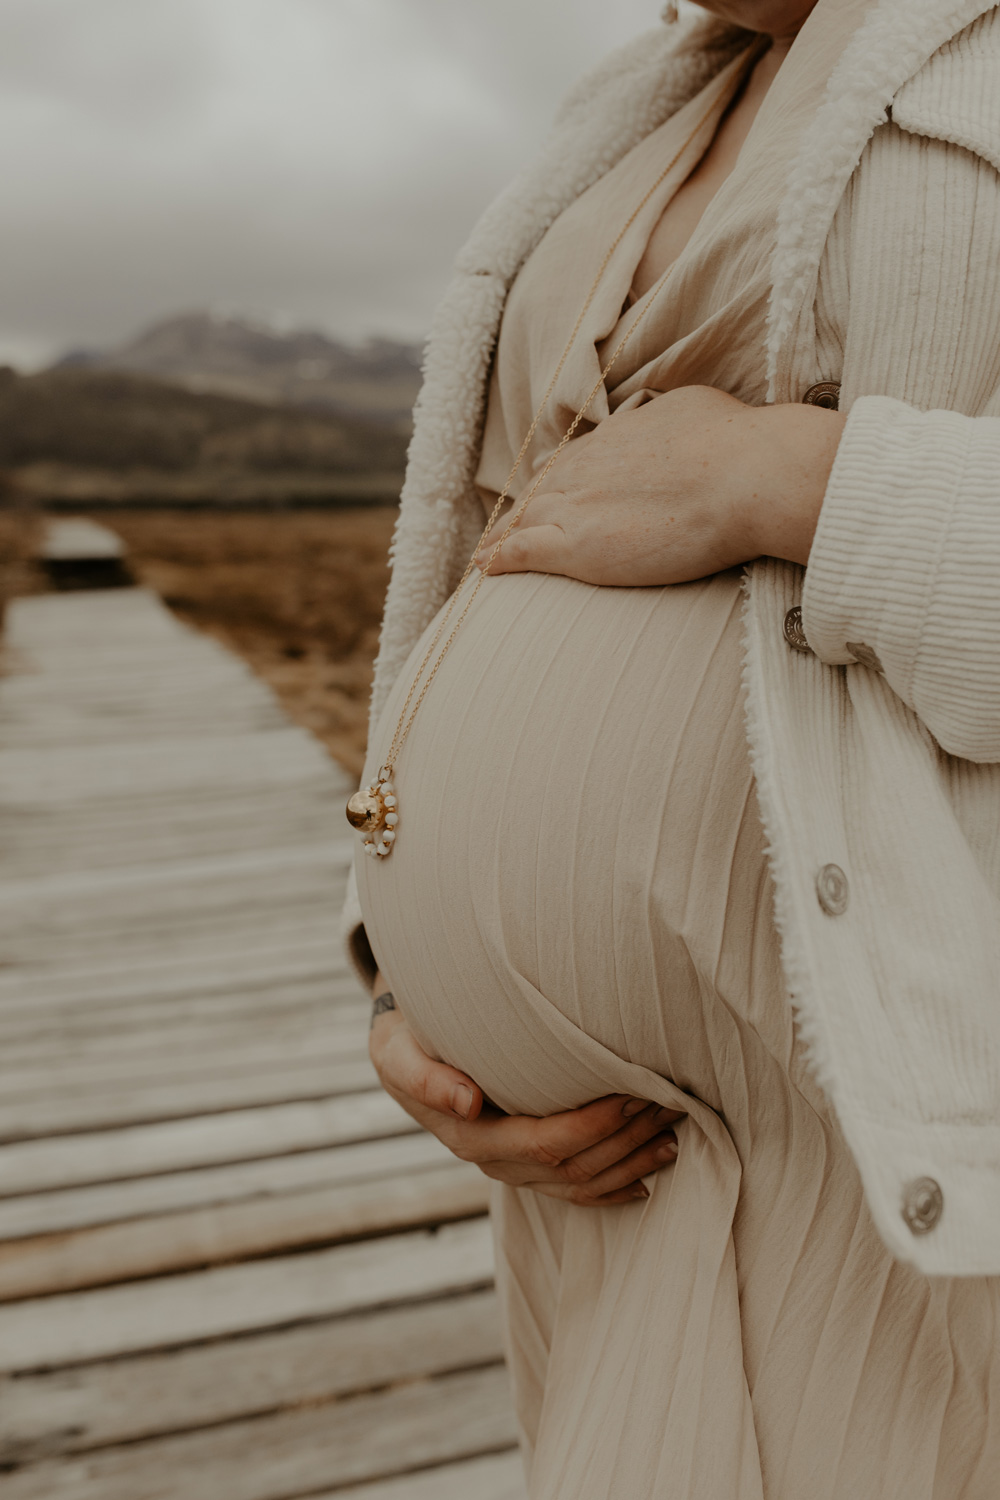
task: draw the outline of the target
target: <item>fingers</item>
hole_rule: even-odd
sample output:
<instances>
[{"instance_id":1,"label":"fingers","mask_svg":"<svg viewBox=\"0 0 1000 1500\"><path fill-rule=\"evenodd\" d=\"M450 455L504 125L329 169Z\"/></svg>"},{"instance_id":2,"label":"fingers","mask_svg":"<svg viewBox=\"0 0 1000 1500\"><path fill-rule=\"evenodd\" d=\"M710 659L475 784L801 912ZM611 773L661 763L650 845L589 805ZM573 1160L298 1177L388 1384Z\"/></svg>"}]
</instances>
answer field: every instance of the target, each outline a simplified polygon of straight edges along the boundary
<instances>
[{"instance_id":1,"label":"fingers","mask_svg":"<svg viewBox=\"0 0 1000 1500\"><path fill-rule=\"evenodd\" d=\"M397 1010L377 1018L371 1032L370 1049L372 1060L383 1086L415 1117L420 1118L411 1104L466 1122L476 1121L483 1107L482 1092L472 1079L455 1068L431 1058L424 1052Z\"/></svg>"},{"instance_id":2,"label":"fingers","mask_svg":"<svg viewBox=\"0 0 1000 1500\"><path fill-rule=\"evenodd\" d=\"M610 1167L584 1182L569 1185L576 1188L578 1195L570 1200L579 1203L594 1203L640 1183L642 1178L675 1162L679 1148L673 1129L662 1132Z\"/></svg>"},{"instance_id":3,"label":"fingers","mask_svg":"<svg viewBox=\"0 0 1000 1500\"><path fill-rule=\"evenodd\" d=\"M678 1144L672 1131L662 1133L612 1167L584 1183L556 1182L545 1180L520 1184L542 1194L585 1207L602 1207L647 1198L650 1194L641 1179L677 1161Z\"/></svg>"},{"instance_id":4,"label":"fingers","mask_svg":"<svg viewBox=\"0 0 1000 1500\"><path fill-rule=\"evenodd\" d=\"M619 1131L631 1132L617 1149L613 1145L593 1159L593 1171L600 1170L649 1137L649 1117L642 1121L643 1112L655 1107L644 1101L621 1095L611 1095L576 1110L553 1115L533 1123L536 1128L530 1135L525 1131L524 1160L560 1165L612 1139ZM669 1111L664 1123L670 1123L681 1116ZM654 1129L663 1129L662 1123Z\"/></svg>"},{"instance_id":5,"label":"fingers","mask_svg":"<svg viewBox=\"0 0 1000 1500\"><path fill-rule=\"evenodd\" d=\"M619 1129L596 1145L578 1153L562 1164L566 1179L570 1183L590 1185L594 1179L607 1174L610 1168L619 1169L634 1158L639 1149L665 1132L681 1117L677 1111L651 1104L630 1119ZM635 1180L654 1168L643 1164L642 1169L616 1183L616 1187ZM599 1191L613 1191L611 1184ZM669 1140L674 1138L669 1131Z\"/></svg>"},{"instance_id":6,"label":"fingers","mask_svg":"<svg viewBox=\"0 0 1000 1500\"><path fill-rule=\"evenodd\" d=\"M566 572L569 564L565 534L561 526L551 523L517 527L494 555L501 531L491 544L489 538L477 555L477 564L491 576L522 571L533 571L558 574Z\"/></svg>"},{"instance_id":7,"label":"fingers","mask_svg":"<svg viewBox=\"0 0 1000 1500\"><path fill-rule=\"evenodd\" d=\"M592 1179L623 1162L682 1117L679 1112L620 1095L604 1098L580 1109L541 1119L519 1116L480 1120L475 1131L465 1130L458 1145L460 1154L477 1163L490 1176L516 1186L545 1183L587 1187ZM648 1165L653 1156L647 1155L630 1177L627 1170L614 1179L616 1183L632 1181L657 1167Z\"/></svg>"}]
</instances>

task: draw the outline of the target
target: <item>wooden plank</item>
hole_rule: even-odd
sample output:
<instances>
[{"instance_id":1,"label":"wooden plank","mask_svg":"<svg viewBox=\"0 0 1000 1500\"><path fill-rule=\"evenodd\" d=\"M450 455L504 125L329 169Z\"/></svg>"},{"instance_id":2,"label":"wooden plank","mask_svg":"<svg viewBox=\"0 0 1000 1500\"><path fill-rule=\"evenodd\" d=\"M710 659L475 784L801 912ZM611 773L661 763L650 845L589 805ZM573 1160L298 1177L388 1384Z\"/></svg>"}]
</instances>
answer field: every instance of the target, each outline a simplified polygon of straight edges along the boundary
<instances>
[{"instance_id":1,"label":"wooden plank","mask_svg":"<svg viewBox=\"0 0 1000 1500\"><path fill-rule=\"evenodd\" d=\"M527 1500L522 1459L516 1449L511 1451L446 1465L400 1476L392 1480L342 1488L313 1496L310 1500Z\"/></svg>"},{"instance_id":2,"label":"wooden plank","mask_svg":"<svg viewBox=\"0 0 1000 1500\"><path fill-rule=\"evenodd\" d=\"M185 1430L193 1430L240 1418L499 1361L502 1357L499 1320L494 1292L482 1291L369 1313L163 1353L134 1356L28 1376L0 1378L0 1466Z\"/></svg>"},{"instance_id":3,"label":"wooden plank","mask_svg":"<svg viewBox=\"0 0 1000 1500\"><path fill-rule=\"evenodd\" d=\"M44 560L89 559L120 559L125 553L124 543L118 534L91 520L82 518L49 521L43 533L40 555Z\"/></svg>"},{"instance_id":4,"label":"wooden plank","mask_svg":"<svg viewBox=\"0 0 1000 1500\"><path fill-rule=\"evenodd\" d=\"M127 846L143 835L159 839L166 849L168 834L176 837L177 857L193 857L199 846L189 847L188 838L201 831L231 835L234 825L255 836L258 822L266 838L260 847L274 847L292 842L329 842L319 836L339 827L339 823L325 820L343 812L344 791L313 781L276 791L274 787L220 789L217 794L201 795L196 787L179 794L168 793L117 800L94 798L80 804L64 803L50 810L42 804L26 807L0 807L0 823L8 839L27 835L57 853L61 838L77 844L89 838L96 846L99 834L110 839L115 847ZM323 816L324 822L303 839L294 840L288 833L275 837L287 820L300 822L307 815ZM208 845L209 852L226 853L226 846Z\"/></svg>"},{"instance_id":5,"label":"wooden plank","mask_svg":"<svg viewBox=\"0 0 1000 1500\"><path fill-rule=\"evenodd\" d=\"M0 1195L14 1195L181 1171L398 1135L417 1130L416 1124L389 1096L377 1089L366 1092L176 1120L163 1123L34 1140L0 1147Z\"/></svg>"},{"instance_id":6,"label":"wooden plank","mask_svg":"<svg viewBox=\"0 0 1000 1500\"><path fill-rule=\"evenodd\" d=\"M277 847L290 842L318 841L318 835L340 820L343 802L339 800L326 806L307 800L288 804L287 815L265 816L253 823L241 809L197 808L188 803L174 815L160 820L149 816L148 808L131 820L121 836L107 821L103 826L80 830L67 823L60 839L55 821L41 825L33 819L34 827L0 816L0 839L4 848L4 868L12 875L30 877L49 871L100 870L152 861Z\"/></svg>"},{"instance_id":7,"label":"wooden plank","mask_svg":"<svg viewBox=\"0 0 1000 1500\"><path fill-rule=\"evenodd\" d=\"M23 998L34 1004L51 998L68 1002L76 999L88 1009L104 1000L132 1000L138 991L153 1001L176 1001L194 992L205 995L242 986L265 986L298 976L343 978L354 977L339 943L335 942L327 925L319 931L315 923L306 919L274 933L266 931L249 936L246 944L237 945L222 935L210 949L161 951L123 963L115 953L88 961L72 956L63 963L14 972L0 972L0 1006L9 1007Z\"/></svg>"},{"instance_id":8,"label":"wooden plank","mask_svg":"<svg viewBox=\"0 0 1000 1500\"><path fill-rule=\"evenodd\" d=\"M216 1265L303 1246L334 1243L426 1225L471 1218L488 1210L489 1180L473 1165L451 1160L372 1181L341 1183L334 1192L329 1186L229 1203L216 1204L123 1222L0 1243L0 1301L43 1296Z\"/></svg>"},{"instance_id":9,"label":"wooden plank","mask_svg":"<svg viewBox=\"0 0 1000 1500\"><path fill-rule=\"evenodd\" d=\"M353 1046L333 1046L326 1027L312 1027L302 1035L276 1025L273 1046L265 1027L213 1053L180 1044L177 1049L164 1046L157 1054L122 1059L82 1056L46 1060L42 1066L31 1066L14 1058L11 1067L0 1071L4 1106L44 1099L51 1090L66 1090L82 1094L127 1087L130 1092L148 1083L154 1087L195 1082L203 1078L226 1079L264 1073L278 1061L287 1072L302 1067L312 1072L324 1063L335 1073L367 1056L367 1031L356 1026Z\"/></svg>"},{"instance_id":10,"label":"wooden plank","mask_svg":"<svg viewBox=\"0 0 1000 1500\"><path fill-rule=\"evenodd\" d=\"M195 633L177 619L152 591L140 588L64 596L40 595L10 601L4 621L7 644L14 650L27 649L47 642L58 643L73 641L79 646L111 638L129 642L134 647L147 642L188 640L197 639Z\"/></svg>"},{"instance_id":11,"label":"wooden plank","mask_svg":"<svg viewBox=\"0 0 1000 1500\"><path fill-rule=\"evenodd\" d=\"M270 1068L235 1076L216 1075L135 1087L125 1078L117 1089L98 1097L91 1091L59 1093L13 1101L0 1098L0 1142L29 1140L37 1137L182 1118L186 1116L357 1093L377 1086L377 1077L367 1057L286 1068L279 1055Z\"/></svg>"},{"instance_id":12,"label":"wooden plank","mask_svg":"<svg viewBox=\"0 0 1000 1500\"><path fill-rule=\"evenodd\" d=\"M504 1367L490 1366L304 1409L271 1414L194 1433L152 1439L146 1442L38 1464L4 1477L5 1500L177 1500L285 1500L334 1485L338 1487L509 1448L516 1440Z\"/></svg>"},{"instance_id":13,"label":"wooden plank","mask_svg":"<svg viewBox=\"0 0 1000 1500\"><path fill-rule=\"evenodd\" d=\"M138 1004L132 1013L123 1005L89 1014L84 1010L43 1009L37 1017L26 1009L11 1016L0 1015L0 1071L15 1075L19 1060L27 1067L43 1066L50 1060L62 1067L66 1052L76 1052L80 1060L111 1059L126 1067L132 1058L147 1059L158 1051L183 1053L185 1049L238 1049L254 1037L265 1041L269 1035L277 1044L287 1037L291 1044L311 1033L324 1037L326 1045L336 1051L343 1047L354 1055L367 1049L370 1006L356 993L333 1005L323 983L282 985L245 995L238 992L187 1002L178 1016L171 1016L168 1004Z\"/></svg>"},{"instance_id":14,"label":"wooden plank","mask_svg":"<svg viewBox=\"0 0 1000 1500\"><path fill-rule=\"evenodd\" d=\"M194 909L176 922L157 922L154 915L115 930L97 932L89 942L84 934L53 933L51 947L47 953L40 933L25 939L18 954L11 936L0 939L0 949L9 965L17 965L26 982L88 972L100 966L122 970L131 959L137 964L151 962L164 963L171 950L171 934L178 954L183 953L187 961L231 950L256 939L258 943L286 947L298 937L314 940L325 933L329 939L331 906L321 889L315 901L286 905L280 903L269 913L263 900L229 912L210 912L201 917Z\"/></svg>"},{"instance_id":15,"label":"wooden plank","mask_svg":"<svg viewBox=\"0 0 1000 1500\"><path fill-rule=\"evenodd\" d=\"M0 804L0 824L8 836L27 828L55 850L60 833L77 841L103 831L118 844L142 829L161 838L176 828L181 852L187 847L187 837L202 828L227 830L242 818L245 832L255 835L259 825L270 843L295 843L287 834L274 841L272 829L281 827L284 817L300 817L303 811L342 811L345 789L327 781L309 780L288 786L223 787L203 796L195 786L180 792L151 792L147 799L137 795L126 798L88 798L80 802L63 802L52 809L39 801L21 808ZM335 824L312 829L312 841L318 842Z\"/></svg>"},{"instance_id":16,"label":"wooden plank","mask_svg":"<svg viewBox=\"0 0 1000 1500\"><path fill-rule=\"evenodd\" d=\"M127 1074L129 1081L193 1078L209 1072L232 1075L272 1064L279 1055L286 1065L328 1058L332 1062L367 1054L369 1022L364 1010L355 1004L345 1012L325 1014L312 1008L301 1015L275 1007L271 1015L250 1023L238 1015L233 1022L196 1022L183 1026L134 1030L87 1041L80 1037L68 1048L69 1037L12 1040L0 1055L0 1081L7 1096L22 1098L62 1086L103 1088L116 1085Z\"/></svg>"},{"instance_id":17,"label":"wooden plank","mask_svg":"<svg viewBox=\"0 0 1000 1500\"><path fill-rule=\"evenodd\" d=\"M263 986L234 986L220 991L197 993L182 1000L145 999L142 993L114 997L110 1003L90 1006L46 999L36 1004L0 1006L0 1060L5 1046L20 1041L30 1048L37 1041L42 1050L49 1041L63 1048L89 1039L96 1044L102 1036L128 1053L144 1036L213 1032L222 1038L230 1026L253 1025L258 1017L304 1019L308 1014L329 1024L333 1032L357 1019L366 1028L371 1007L355 980L331 979L324 973L314 978L296 978Z\"/></svg>"},{"instance_id":18,"label":"wooden plank","mask_svg":"<svg viewBox=\"0 0 1000 1500\"><path fill-rule=\"evenodd\" d=\"M72 899L61 909L55 904L33 908L28 905L0 908L0 937L7 962L44 962L53 950L61 956L75 949L86 955L96 954L130 938L132 947L147 946L155 933L167 947L167 934L185 937L190 933L238 931L252 925L263 931L279 928L288 917L298 923L309 917L320 930L332 931L331 892L325 881L326 872L317 864L313 881L308 879L308 871L297 871L268 897L268 884L264 873L241 882L231 876L218 886L192 884L186 889L179 885L147 893L141 903L136 892L117 909L107 893Z\"/></svg>"},{"instance_id":19,"label":"wooden plank","mask_svg":"<svg viewBox=\"0 0 1000 1500\"><path fill-rule=\"evenodd\" d=\"M187 694L183 711L166 701L151 703L127 695L90 697L86 707L66 703L65 699L42 706L21 702L0 693L0 712L3 716L2 747L7 751L30 745L41 750L71 743L79 745L125 741L184 738L201 732L210 712L214 734L252 734L268 732L285 726L277 704L261 702L232 686L205 687L201 695Z\"/></svg>"},{"instance_id":20,"label":"wooden plank","mask_svg":"<svg viewBox=\"0 0 1000 1500\"><path fill-rule=\"evenodd\" d=\"M173 944L190 955L239 946L244 941L287 943L296 932L305 935L332 934L331 899L333 889L317 881L313 886L293 892L276 889L271 907L267 906L266 887L228 904L219 903L200 911L195 904L182 911L160 913L153 902L147 911L137 912L131 922L116 922L112 911L94 915L93 927L29 926L30 913L26 913L23 927L5 921L1 940L7 964L23 963L26 969L66 969L76 963L83 971L97 964L125 963L125 949L137 959L164 958Z\"/></svg>"},{"instance_id":21,"label":"wooden plank","mask_svg":"<svg viewBox=\"0 0 1000 1500\"><path fill-rule=\"evenodd\" d=\"M314 780L328 781L337 774L323 747L304 730L290 727L248 735L184 738L165 744L155 742L40 750L18 749L0 750L0 805L49 807L97 797L108 799L145 795L148 789L179 794L197 787L203 796L210 787L224 789L291 785ZM345 786L351 780L342 772Z\"/></svg>"},{"instance_id":22,"label":"wooden plank","mask_svg":"<svg viewBox=\"0 0 1000 1500\"><path fill-rule=\"evenodd\" d=\"M115 996L103 1005L71 1004L62 998L55 1002L0 1007L0 1057L7 1042L58 1037L67 1045L75 1039L122 1036L126 1049L126 1027L175 1033L209 1026L219 1029L243 1023L252 1026L259 1017L304 1017L309 1013L337 1028L356 1018L366 1019L371 1005L355 980L320 975L308 978L295 978L262 986L233 987L186 996L183 1000L144 999L140 990L130 1005L128 994Z\"/></svg>"},{"instance_id":23,"label":"wooden plank","mask_svg":"<svg viewBox=\"0 0 1000 1500\"><path fill-rule=\"evenodd\" d=\"M127 912L155 899L158 908L171 899L184 906L191 891L211 890L224 883L236 890L275 880L311 882L327 872L336 873L347 867L355 847L349 839L335 843L279 848L164 863L142 864L123 870L62 873L0 882L0 920L12 920L24 908L43 910L49 919L70 903L70 916L77 920L88 907L104 902Z\"/></svg>"},{"instance_id":24,"label":"wooden plank","mask_svg":"<svg viewBox=\"0 0 1000 1500\"><path fill-rule=\"evenodd\" d=\"M487 1219L480 1218L384 1238L92 1290L0 1305L0 1371L36 1370L200 1342L236 1334L303 1322L488 1285L493 1275L492 1243Z\"/></svg>"},{"instance_id":25,"label":"wooden plank","mask_svg":"<svg viewBox=\"0 0 1000 1500\"><path fill-rule=\"evenodd\" d=\"M191 1170L77 1188L25 1194L0 1200L0 1242L126 1221L156 1214L174 1214L184 1210L295 1193L305 1189L334 1189L344 1184L387 1178L454 1161L445 1146L425 1132L287 1154L273 1154L259 1160Z\"/></svg>"}]
</instances>

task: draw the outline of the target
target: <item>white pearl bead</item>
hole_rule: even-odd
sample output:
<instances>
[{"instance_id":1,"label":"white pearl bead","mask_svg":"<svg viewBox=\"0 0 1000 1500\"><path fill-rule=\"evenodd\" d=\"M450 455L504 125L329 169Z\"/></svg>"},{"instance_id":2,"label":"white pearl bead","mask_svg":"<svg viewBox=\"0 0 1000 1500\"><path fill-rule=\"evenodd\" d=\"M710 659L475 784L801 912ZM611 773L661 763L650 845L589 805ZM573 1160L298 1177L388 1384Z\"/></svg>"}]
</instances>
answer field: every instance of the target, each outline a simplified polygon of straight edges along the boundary
<instances>
[{"instance_id":1,"label":"white pearl bead","mask_svg":"<svg viewBox=\"0 0 1000 1500\"><path fill-rule=\"evenodd\" d=\"M385 794L392 794L394 790L393 784L388 780L381 785L381 791Z\"/></svg>"},{"instance_id":2,"label":"white pearl bead","mask_svg":"<svg viewBox=\"0 0 1000 1500\"><path fill-rule=\"evenodd\" d=\"M383 835L383 842L390 843L395 839L396 835L394 829L388 828Z\"/></svg>"},{"instance_id":3,"label":"white pearl bead","mask_svg":"<svg viewBox=\"0 0 1000 1500\"><path fill-rule=\"evenodd\" d=\"M385 819L387 826L394 827L398 821L398 816L394 811L387 814Z\"/></svg>"},{"instance_id":4,"label":"white pearl bead","mask_svg":"<svg viewBox=\"0 0 1000 1500\"><path fill-rule=\"evenodd\" d=\"M389 851L389 847L383 842L378 846L377 853L381 856L385 856Z\"/></svg>"},{"instance_id":5,"label":"white pearl bead","mask_svg":"<svg viewBox=\"0 0 1000 1500\"><path fill-rule=\"evenodd\" d=\"M384 803L387 808L394 808L396 805L396 798L392 795L384 795Z\"/></svg>"}]
</instances>

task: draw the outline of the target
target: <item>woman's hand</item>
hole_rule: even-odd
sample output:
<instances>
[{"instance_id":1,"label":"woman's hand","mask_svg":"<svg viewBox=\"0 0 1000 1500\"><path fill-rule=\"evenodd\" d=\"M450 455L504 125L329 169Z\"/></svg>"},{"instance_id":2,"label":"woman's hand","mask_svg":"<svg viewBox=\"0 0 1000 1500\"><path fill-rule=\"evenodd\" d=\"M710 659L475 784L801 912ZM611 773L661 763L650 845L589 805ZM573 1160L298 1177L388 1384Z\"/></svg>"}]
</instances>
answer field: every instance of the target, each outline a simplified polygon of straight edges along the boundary
<instances>
[{"instance_id":1,"label":"woman's hand","mask_svg":"<svg viewBox=\"0 0 1000 1500\"><path fill-rule=\"evenodd\" d=\"M845 418L835 412L804 405L753 407L710 387L687 387L661 395L638 408L613 415L588 434L571 441L556 460L516 528L491 564L488 559L508 523L502 519L488 536L476 560L492 574L521 571L558 573L600 585L640 586L672 584L705 577L767 554L806 564Z\"/></svg>"},{"instance_id":2,"label":"woman's hand","mask_svg":"<svg viewBox=\"0 0 1000 1500\"><path fill-rule=\"evenodd\" d=\"M677 1143L671 1125L683 1116L679 1112L616 1094L577 1109L543 1118L507 1116L485 1104L480 1088L460 1071L432 1059L420 1048L379 974L375 982L370 1054L384 1088L404 1109L462 1160L472 1162L493 1179L586 1206L606 1206L649 1196L640 1179L676 1159Z\"/></svg>"}]
</instances>

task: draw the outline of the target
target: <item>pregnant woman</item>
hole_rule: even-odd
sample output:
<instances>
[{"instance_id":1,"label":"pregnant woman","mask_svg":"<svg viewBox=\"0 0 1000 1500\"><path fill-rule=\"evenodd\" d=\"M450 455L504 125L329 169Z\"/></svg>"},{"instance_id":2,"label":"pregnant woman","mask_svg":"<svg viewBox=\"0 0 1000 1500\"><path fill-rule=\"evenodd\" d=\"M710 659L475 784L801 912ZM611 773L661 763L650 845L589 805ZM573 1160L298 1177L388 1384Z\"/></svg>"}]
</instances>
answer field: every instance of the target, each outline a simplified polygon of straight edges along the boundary
<instances>
[{"instance_id":1,"label":"pregnant woman","mask_svg":"<svg viewBox=\"0 0 1000 1500\"><path fill-rule=\"evenodd\" d=\"M464 250L432 336L394 553L363 794L354 800L359 905L347 913L353 951L374 987L372 1055L386 1087L425 1125L494 1178L498 1281L533 1500L997 1500L1000 1466L1000 13L981 0L710 0L703 14L638 39L577 87L544 154L485 216Z\"/></svg>"}]
</instances>

